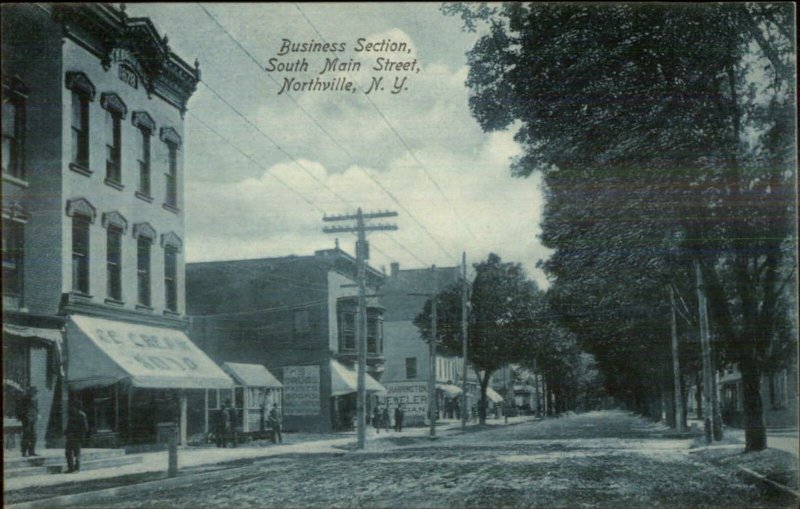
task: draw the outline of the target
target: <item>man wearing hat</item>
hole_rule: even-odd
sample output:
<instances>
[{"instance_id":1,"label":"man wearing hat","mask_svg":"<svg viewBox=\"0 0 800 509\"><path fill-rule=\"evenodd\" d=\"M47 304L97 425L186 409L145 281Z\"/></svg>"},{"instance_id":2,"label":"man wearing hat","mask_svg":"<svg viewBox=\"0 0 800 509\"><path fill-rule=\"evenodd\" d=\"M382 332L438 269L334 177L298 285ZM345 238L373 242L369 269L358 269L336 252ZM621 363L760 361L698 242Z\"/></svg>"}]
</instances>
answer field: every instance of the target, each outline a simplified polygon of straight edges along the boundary
<instances>
[{"instance_id":1,"label":"man wearing hat","mask_svg":"<svg viewBox=\"0 0 800 509\"><path fill-rule=\"evenodd\" d=\"M65 452L68 468L67 473L77 472L80 468L80 457L82 444L88 433L88 423L86 415L82 409L82 401L75 400L72 405L69 414L67 426L65 433Z\"/></svg>"},{"instance_id":2,"label":"man wearing hat","mask_svg":"<svg viewBox=\"0 0 800 509\"><path fill-rule=\"evenodd\" d=\"M35 452L35 447L37 439L36 432L36 426L38 419L38 408L37 387L29 387L25 395L22 397L18 407L18 417L22 425L22 436L21 440L22 456L38 456Z\"/></svg>"}]
</instances>

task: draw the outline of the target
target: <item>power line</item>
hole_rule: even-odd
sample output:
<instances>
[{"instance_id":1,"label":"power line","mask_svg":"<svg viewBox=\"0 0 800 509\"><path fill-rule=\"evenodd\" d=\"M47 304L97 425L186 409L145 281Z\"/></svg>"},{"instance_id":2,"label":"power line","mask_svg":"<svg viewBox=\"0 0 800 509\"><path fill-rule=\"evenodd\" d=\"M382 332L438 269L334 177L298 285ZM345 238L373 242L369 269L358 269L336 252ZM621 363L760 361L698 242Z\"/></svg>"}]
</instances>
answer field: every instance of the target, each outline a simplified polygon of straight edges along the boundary
<instances>
[{"instance_id":1,"label":"power line","mask_svg":"<svg viewBox=\"0 0 800 509\"><path fill-rule=\"evenodd\" d=\"M474 240L478 241L478 238L470 228L468 224L460 215L441 187L427 168L418 158L404 138L400 134L394 126L372 100L368 95L364 96L373 108L393 133L415 161L445 200L455 214L465 227ZM298 11L319 37L326 43L327 41L311 20L306 15L297 3L294 4ZM359 88L363 88L360 84L348 74L358 86ZM334 52L339 54L339 51Z\"/></svg>"},{"instance_id":2,"label":"power line","mask_svg":"<svg viewBox=\"0 0 800 509\"><path fill-rule=\"evenodd\" d=\"M287 92L289 98L332 142L350 158L354 166L362 172L398 205L426 234L446 256L453 257L432 234L399 200L394 194L363 168L355 163L355 159L350 151L348 150L322 126L320 122L297 101L291 94ZM352 206L350 203L304 168L299 162L256 126L247 119L226 100L205 82L202 83L250 125L257 130L280 150L300 166L315 180L345 203ZM252 54L218 21L216 17L203 6L198 4L203 11L248 57L262 72L264 68ZM392 238L387 236L418 262L424 264L421 260L404 246ZM271 81L279 86L278 82L270 75L265 74Z\"/></svg>"}]
</instances>

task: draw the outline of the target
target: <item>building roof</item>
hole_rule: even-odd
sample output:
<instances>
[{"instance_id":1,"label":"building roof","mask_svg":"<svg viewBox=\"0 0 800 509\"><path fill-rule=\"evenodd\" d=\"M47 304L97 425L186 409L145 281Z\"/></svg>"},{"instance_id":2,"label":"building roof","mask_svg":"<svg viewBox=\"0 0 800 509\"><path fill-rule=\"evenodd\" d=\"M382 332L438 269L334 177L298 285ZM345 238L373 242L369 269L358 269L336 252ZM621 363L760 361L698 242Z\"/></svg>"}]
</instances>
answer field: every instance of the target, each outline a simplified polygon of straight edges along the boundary
<instances>
[{"instance_id":1,"label":"building roof","mask_svg":"<svg viewBox=\"0 0 800 509\"><path fill-rule=\"evenodd\" d=\"M235 381L242 385L252 387L283 387L281 383L261 364L251 364L226 362L222 364L223 370L234 378Z\"/></svg>"},{"instance_id":2,"label":"building roof","mask_svg":"<svg viewBox=\"0 0 800 509\"><path fill-rule=\"evenodd\" d=\"M412 321L421 312L428 297L421 295L409 295L409 293L431 293L437 285L439 292L458 281L461 273L461 267L436 267L436 286L431 276L431 268L417 269L408 269L400 270L388 277L381 289L381 300L386 309L383 321Z\"/></svg>"}]
</instances>

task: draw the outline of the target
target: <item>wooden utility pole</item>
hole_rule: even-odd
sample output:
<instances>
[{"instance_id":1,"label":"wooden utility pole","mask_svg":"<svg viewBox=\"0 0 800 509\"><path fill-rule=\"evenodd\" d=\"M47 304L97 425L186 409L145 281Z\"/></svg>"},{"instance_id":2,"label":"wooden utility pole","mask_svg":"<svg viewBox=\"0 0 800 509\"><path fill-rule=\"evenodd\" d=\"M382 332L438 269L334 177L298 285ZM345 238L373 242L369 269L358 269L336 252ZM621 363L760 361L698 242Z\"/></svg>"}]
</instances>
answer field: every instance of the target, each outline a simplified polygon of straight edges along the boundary
<instances>
[{"instance_id":1,"label":"wooden utility pole","mask_svg":"<svg viewBox=\"0 0 800 509\"><path fill-rule=\"evenodd\" d=\"M676 421L676 428L681 432L685 432L684 423L684 412L681 395L681 380L677 330L676 304L674 294L674 289L671 284L669 288L671 316L671 340L673 367L674 389L674 402L675 408L674 413Z\"/></svg>"},{"instance_id":2,"label":"wooden utility pole","mask_svg":"<svg viewBox=\"0 0 800 509\"><path fill-rule=\"evenodd\" d=\"M461 322L462 334L462 355L463 359L462 388L462 405L461 409L462 431L466 430L468 403L467 397L468 351L468 301L468 293L466 271L466 254L462 251L462 318Z\"/></svg>"},{"instance_id":3,"label":"wooden utility pole","mask_svg":"<svg viewBox=\"0 0 800 509\"><path fill-rule=\"evenodd\" d=\"M696 278L696 288L698 299L698 304L701 346L702 350L703 387L705 414L704 422L706 427L705 432L707 442L710 442L712 437L717 440L722 439L722 432L718 401L715 388L713 363L710 340L710 330L707 312L707 304L702 272L699 261L695 258L694 263Z\"/></svg>"},{"instance_id":4,"label":"wooden utility pole","mask_svg":"<svg viewBox=\"0 0 800 509\"><path fill-rule=\"evenodd\" d=\"M409 293L409 295L418 296L427 296L431 301L431 338L429 342L428 396L428 410L430 422L430 437L436 437L436 416L437 412L436 389L437 364L436 359L437 351L436 347L438 330L437 331L438 311L438 283L436 270L436 266L433 264L431 268L434 287L433 293Z\"/></svg>"},{"instance_id":5,"label":"wooden utility pole","mask_svg":"<svg viewBox=\"0 0 800 509\"><path fill-rule=\"evenodd\" d=\"M332 226L323 228L324 233L356 232L358 236L358 241L356 247L356 254L358 270L358 316L357 339L358 354L357 387L357 430L358 436L357 447L362 450L365 446L366 438L366 364L367 350L366 331L367 327L366 300L366 261L369 257L366 231L377 231L398 230L397 226L388 224L370 225L365 224L366 219L390 217L397 217L397 212L390 211L363 213L360 207L355 214L351 214L335 216L324 216L323 221L327 222L351 220L356 220L355 226Z\"/></svg>"}]
</instances>

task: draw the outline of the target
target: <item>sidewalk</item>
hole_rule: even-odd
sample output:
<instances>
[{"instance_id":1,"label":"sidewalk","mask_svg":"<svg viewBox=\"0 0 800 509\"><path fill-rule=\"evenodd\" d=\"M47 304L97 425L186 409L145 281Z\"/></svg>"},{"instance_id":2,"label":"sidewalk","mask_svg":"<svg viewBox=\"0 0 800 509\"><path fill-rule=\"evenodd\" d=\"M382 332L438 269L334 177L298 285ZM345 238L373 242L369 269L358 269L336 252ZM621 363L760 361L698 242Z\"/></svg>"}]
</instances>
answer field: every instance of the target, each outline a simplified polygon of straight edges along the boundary
<instances>
[{"instance_id":1,"label":"sidewalk","mask_svg":"<svg viewBox=\"0 0 800 509\"><path fill-rule=\"evenodd\" d=\"M201 467L246 459L255 459L287 454L309 454L342 453L356 440L356 431L352 431L328 435L322 435L325 439L319 439L320 435L305 433L284 433L284 444L274 445L260 445L244 444L236 448L196 447L180 447L178 453L179 468ZM69 474L47 474L13 478L4 480L4 492L65 484L76 484L137 474L167 472L168 456L167 450L140 454L142 458L141 463L113 468L85 471ZM408 437L426 437L429 433L429 427L405 428L401 433L392 431L387 432L383 430L378 434L373 428L367 428L367 441L372 442L389 438ZM437 424L437 436L453 435L461 432L461 422L454 420L439 420ZM508 425L535 420L532 416L508 418ZM496 426L505 425L504 419L487 419L487 426ZM56 455L63 457L63 450L47 450L47 456ZM469 422L468 428L477 426L476 422Z\"/></svg>"},{"instance_id":2,"label":"sidewalk","mask_svg":"<svg viewBox=\"0 0 800 509\"><path fill-rule=\"evenodd\" d=\"M774 449L787 452L797 457L800 457L800 433L797 429L791 430L784 429L778 430L771 430L767 428L767 445L769 449ZM740 428L725 426L723 430L723 442L713 443L704 447L719 448L724 448L743 447L745 443L745 430ZM688 419L689 426L696 425L701 430L703 430L703 421L698 419Z\"/></svg>"}]
</instances>

